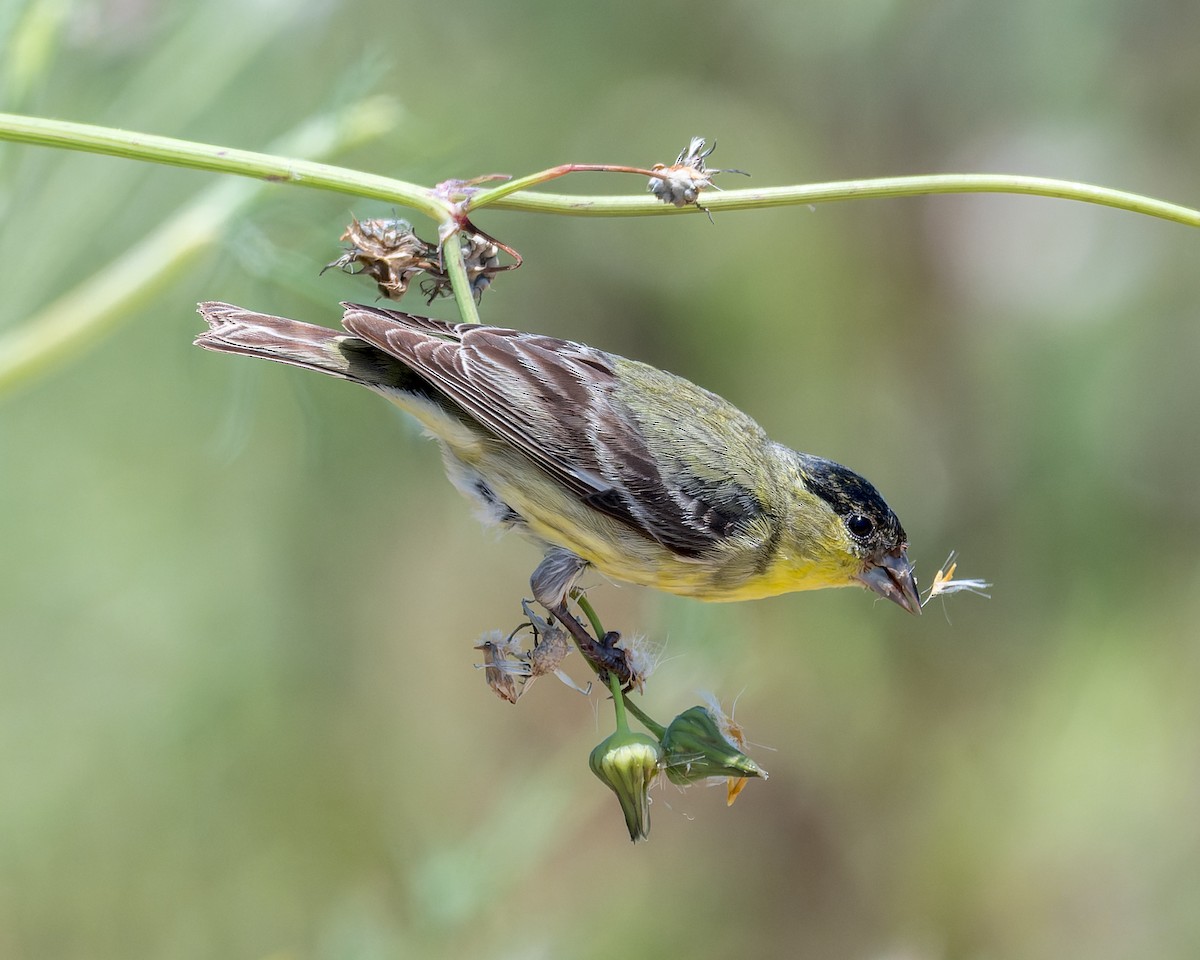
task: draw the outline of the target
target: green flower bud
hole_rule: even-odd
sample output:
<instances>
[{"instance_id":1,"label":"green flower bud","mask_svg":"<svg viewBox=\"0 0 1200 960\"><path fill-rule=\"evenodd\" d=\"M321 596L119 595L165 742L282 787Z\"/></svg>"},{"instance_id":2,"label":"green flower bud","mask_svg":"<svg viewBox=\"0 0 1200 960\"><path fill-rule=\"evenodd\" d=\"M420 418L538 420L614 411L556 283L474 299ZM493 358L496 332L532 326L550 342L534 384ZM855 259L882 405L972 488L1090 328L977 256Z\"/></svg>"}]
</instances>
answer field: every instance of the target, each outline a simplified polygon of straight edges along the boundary
<instances>
[{"instance_id":1,"label":"green flower bud","mask_svg":"<svg viewBox=\"0 0 1200 960\"><path fill-rule=\"evenodd\" d=\"M617 795L632 840L646 839L649 831L649 789L660 768L662 752L659 742L649 735L619 730L595 747L589 758L590 769Z\"/></svg>"},{"instance_id":2,"label":"green flower bud","mask_svg":"<svg viewBox=\"0 0 1200 960\"><path fill-rule=\"evenodd\" d=\"M711 777L729 778L766 777L766 772L740 750L724 732L710 711L702 706L695 706L676 716L665 731L662 741L667 776L674 784L685 785Z\"/></svg>"}]
</instances>

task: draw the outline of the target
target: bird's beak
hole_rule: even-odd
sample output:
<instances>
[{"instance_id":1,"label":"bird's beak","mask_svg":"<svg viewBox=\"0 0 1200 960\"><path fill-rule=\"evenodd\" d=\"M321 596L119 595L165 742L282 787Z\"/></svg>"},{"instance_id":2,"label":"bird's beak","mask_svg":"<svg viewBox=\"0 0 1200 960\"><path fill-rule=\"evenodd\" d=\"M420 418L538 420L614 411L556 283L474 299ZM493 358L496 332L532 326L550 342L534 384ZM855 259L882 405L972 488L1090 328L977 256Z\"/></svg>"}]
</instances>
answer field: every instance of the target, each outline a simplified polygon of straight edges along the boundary
<instances>
[{"instance_id":1,"label":"bird's beak","mask_svg":"<svg viewBox=\"0 0 1200 960\"><path fill-rule=\"evenodd\" d=\"M912 614L917 615L921 614L921 604L913 568L907 556L906 548L900 548L869 564L865 570L856 577L863 585L880 596L893 601Z\"/></svg>"}]
</instances>

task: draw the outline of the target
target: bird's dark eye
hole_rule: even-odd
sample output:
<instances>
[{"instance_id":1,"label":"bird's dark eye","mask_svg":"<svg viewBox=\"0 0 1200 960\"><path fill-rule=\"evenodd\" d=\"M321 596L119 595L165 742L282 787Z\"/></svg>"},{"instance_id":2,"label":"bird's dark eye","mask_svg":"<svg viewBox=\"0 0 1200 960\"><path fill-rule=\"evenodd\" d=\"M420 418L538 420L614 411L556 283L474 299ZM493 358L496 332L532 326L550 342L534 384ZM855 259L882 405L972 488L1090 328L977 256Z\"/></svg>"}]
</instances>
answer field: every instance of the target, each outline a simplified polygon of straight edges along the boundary
<instances>
[{"instance_id":1,"label":"bird's dark eye","mask_svg":"<svg viewBox=\"0 0 1200 960\"><path fill-rule=\"evenodd\" d=\"M847 528L853 536L860 539L864 539L870 536L875 529L875 525L871 519L861 514L852 514L847 518L846 523Z\"/></svg>"}]
</instances>

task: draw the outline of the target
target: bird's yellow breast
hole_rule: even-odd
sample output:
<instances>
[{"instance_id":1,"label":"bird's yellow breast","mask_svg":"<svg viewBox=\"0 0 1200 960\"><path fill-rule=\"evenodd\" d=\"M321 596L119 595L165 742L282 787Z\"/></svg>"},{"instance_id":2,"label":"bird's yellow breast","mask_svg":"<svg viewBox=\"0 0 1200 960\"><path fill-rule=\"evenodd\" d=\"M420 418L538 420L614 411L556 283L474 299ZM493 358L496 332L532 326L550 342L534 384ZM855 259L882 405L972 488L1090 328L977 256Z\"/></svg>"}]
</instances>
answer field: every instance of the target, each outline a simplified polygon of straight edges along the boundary
<instances>
[{"instance_id":1,"label":"bird's yellow breast","mask_svg":"<svg viewBox=\"0 0 1200 960\"><path fill-rule=\"evenodd\" d=\"M841 558L836 544L826 544L823 538L808 536L806 543L798 543L790 531L731 537L712 550L697 556L680 555L616 519L587 506L553 482L523 474L519 482L502 483L494 470L489 476L496 494L524 520L527 534L540 541L571 550L608 578L710 601L732 601L756 599L797 591L849 585L858 565L850 557ZM764 544L777 539L783 546L764 556Z\"/></svg>"}]
</instances>

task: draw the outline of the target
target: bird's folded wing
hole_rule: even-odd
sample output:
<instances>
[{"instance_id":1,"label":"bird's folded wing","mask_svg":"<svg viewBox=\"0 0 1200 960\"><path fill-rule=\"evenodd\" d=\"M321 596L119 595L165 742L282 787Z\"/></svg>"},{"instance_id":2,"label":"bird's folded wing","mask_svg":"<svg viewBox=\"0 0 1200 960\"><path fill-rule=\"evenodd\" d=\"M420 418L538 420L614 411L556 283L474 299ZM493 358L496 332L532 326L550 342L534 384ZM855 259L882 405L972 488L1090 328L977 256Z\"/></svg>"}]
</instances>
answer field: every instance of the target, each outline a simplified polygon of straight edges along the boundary
<instances>
[{"instance_id":1,"label":"bird's folded wing","mask_svg":"<svg viewBox=\"0 0 1200 960\"><path fill-rule=\"evenodd\" d=\"M598 510L624 522L672 550L685 555L703 554L724 538L747 527L763 510L756 496L726 470L708 470L700 477L675 458L666 464L651 448L638 417L619 397L617 374L610 356L587 346L550 337L473 324L451 324L376 307L347 304L343 324L350 332L402 361L486 430L519 451L555 481ZM715 464L728 455L723 438L692 422L684 430L704 461Z\"/></svg>"}]
</instances>

